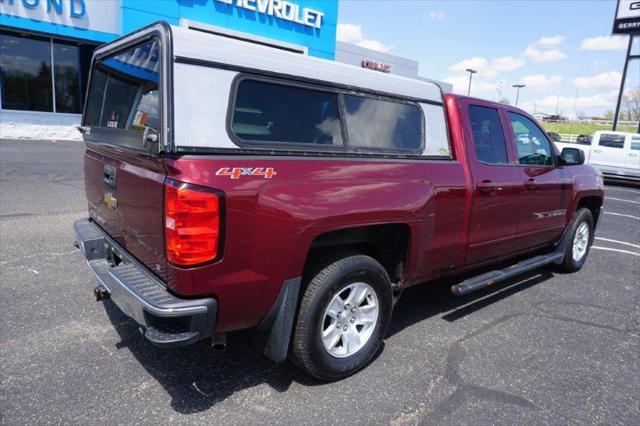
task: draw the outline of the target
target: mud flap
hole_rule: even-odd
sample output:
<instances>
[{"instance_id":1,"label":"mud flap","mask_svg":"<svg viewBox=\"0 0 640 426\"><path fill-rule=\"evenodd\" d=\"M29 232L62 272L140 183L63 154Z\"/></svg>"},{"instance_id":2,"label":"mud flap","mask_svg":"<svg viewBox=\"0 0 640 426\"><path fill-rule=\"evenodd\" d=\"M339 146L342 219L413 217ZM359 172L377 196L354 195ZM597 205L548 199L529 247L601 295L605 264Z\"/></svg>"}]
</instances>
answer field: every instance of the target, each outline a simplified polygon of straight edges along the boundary
<instances>
[{"instance_id":1,"label":"mud flap","mask_svg":"<svg viewBox=\"0 0 640 426\"><path fill-rule=\"evenodd\" d=\"M267 316L258 327L258 334L259 344L264 347L264 354L273 361L278 363L283 362L287 359L289 343L290 341L297 308L301 279L300 277L285 281L276 302Z\"/></svg>"}]
</instances>

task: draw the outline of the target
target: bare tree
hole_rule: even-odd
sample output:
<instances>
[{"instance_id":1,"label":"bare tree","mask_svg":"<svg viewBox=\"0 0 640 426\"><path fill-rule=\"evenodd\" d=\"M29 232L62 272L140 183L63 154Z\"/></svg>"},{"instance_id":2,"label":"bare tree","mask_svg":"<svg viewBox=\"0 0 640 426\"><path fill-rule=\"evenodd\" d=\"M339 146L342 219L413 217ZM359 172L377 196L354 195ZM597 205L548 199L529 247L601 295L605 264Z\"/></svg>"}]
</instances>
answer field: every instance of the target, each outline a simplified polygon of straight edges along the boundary
<instances>
[{"instance_id":1,"label":"bare tree","mask_svg":"<svg viewBox=\"0 0 640 426\"><path fill-rule=\"evenodd\" d=\"M640 120L640 89L631 89L626 92L623 98L624 110L626 113L627 120L634 121ZM621 113L621 119L626 114Z\"/></svg>"}]
</instances>

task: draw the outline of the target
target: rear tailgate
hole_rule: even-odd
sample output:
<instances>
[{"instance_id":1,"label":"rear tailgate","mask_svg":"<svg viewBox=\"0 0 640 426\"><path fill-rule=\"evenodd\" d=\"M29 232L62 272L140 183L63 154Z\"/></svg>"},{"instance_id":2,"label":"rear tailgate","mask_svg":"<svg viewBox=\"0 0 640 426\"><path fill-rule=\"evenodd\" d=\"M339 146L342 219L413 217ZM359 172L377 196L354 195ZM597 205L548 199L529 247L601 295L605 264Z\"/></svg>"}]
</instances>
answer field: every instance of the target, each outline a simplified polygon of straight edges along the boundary
<instances>
[{"instance_id":1,"label":"rear tailgate","mask_svg":"<svg viewBox=\"0 0 640 426\"><path fill-rule=\"evenodd\" d=\"M163 198L166 173L159 150L161 123L161 105L159 88L160 44L158 38L151 38L145 41L122 49L106 56L99 56L94 60L88 96L83 119L84 138L87 145L85 156L85 183L90 217L126 250L161 278L165 278Z\"/></svg>"}]
</instances>

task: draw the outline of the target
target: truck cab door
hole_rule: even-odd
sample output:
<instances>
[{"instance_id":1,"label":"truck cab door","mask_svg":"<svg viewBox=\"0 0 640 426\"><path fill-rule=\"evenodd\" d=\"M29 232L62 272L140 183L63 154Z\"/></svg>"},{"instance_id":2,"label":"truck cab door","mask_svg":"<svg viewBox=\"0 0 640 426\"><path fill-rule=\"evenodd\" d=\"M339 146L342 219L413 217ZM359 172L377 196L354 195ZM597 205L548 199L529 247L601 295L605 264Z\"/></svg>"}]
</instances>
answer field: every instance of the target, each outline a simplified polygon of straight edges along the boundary
<instances>
[{"instance_id":1,"label":"truck cab door","mask_svg":"<svg viewBox=\"0 0 640 426\"><path fill-rule=\"evenodd\" d=\"M629 148L626 153L627 162L626 166L632 176L640 177L640 136L635 135L631 135Z\"/></svg>"},{"instance_id":2,"label":"truck cab door","mask_svg":"<svg viewBox=\"0 0 640 426\"><path fill-rule=\"evenodd\" d=\"M499 111L494 105L475 101L462 101L464 126L467 154L473 185L472 204L467 255L465 265L472 265L509 255L513 250L517 235L518 214L523 186L518 167L514 166L511 161L513 155L505 137L505 126Z\"/></svg>"},{"instance_id":3,"label":"truck cab door","mask_svg":"<svg viewBox=\"0 0 640 426\"><path fill-rule=\"evenodd\" d=\"M627 167L628 150L625 147L625 134L601 133L599 137L595 137L592 145L589 163L600 169L605 173L618 174L618 172Z\"/></svg>"},{"instance_id":4,"label":"truck cab door","mask_svg":"<svg viewBox=\"0 0 640 426\"><path fill-rule=\"evenodd\" d=\"M572 186L572 180L570 175L564 168L556 167L555 160L556 154L551 143L544 132L533 120L517 112L507 111L506 115L509 121L510 138L517 154L518 167L524 187L518 218L518 243L516 247L520 250L525 250L557 241L560 237L567 222L567 209L571 200Z\"/></svg>"}]
</instances>

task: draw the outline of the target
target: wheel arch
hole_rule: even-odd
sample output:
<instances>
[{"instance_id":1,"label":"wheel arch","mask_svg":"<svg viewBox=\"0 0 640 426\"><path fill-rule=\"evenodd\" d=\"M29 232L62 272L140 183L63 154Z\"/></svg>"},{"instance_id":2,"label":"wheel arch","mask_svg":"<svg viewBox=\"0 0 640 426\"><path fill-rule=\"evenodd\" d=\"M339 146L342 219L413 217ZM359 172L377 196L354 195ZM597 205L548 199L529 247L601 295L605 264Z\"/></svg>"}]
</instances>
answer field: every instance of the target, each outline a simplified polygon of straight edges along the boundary
<instances>
[{"instance_id":1,"label":"wheel arch","mask_svg":"<svg viewBox=\"0 0 640 426\"><path fill-rule=\"evenodd\" d=\"M285 282L281 291L270 312L258 327L260 345L264 347L264 355L277 362L283 362L288 354L294 324L306 286L313 276L329 263L353 254L361 254L369 256L381 264L389 276L392 283L403 280L409 255L411 240L411 227L405 223L390 223L386 224L364 225L325 232L317 235L312 241L307 252L302 276Z\"/></svg>"},{"instance_id":2,"label":"wheel arch","mask_svg":"<svg viewBox=\"0 0 640 426\"><path fill-rule=\"evenodd\" d=\"M575 209L574 214L582 208L587 208L591 213L593 218L594 224L594 230L597 225L601 215L603 203L603 196L599 195L585 195L577 200Z\"/></svg>"},{"instance_id":3,"label":"wheel arch","mask_svg":"<svg viewBox=\"0 0 640 426\"><path fill-rule=\"evenodd\" d=\"M392 283L404 281L411 243L411 229L409 225L404 223L389 223L385 224L365 225L329 231L318 235L312 240L306 255L303 276L303 281L311 275L320 267L332 260L336 260L346 255L355 253L370 256L381 264L386 271Z\"/></svg>"}]
</instances>

